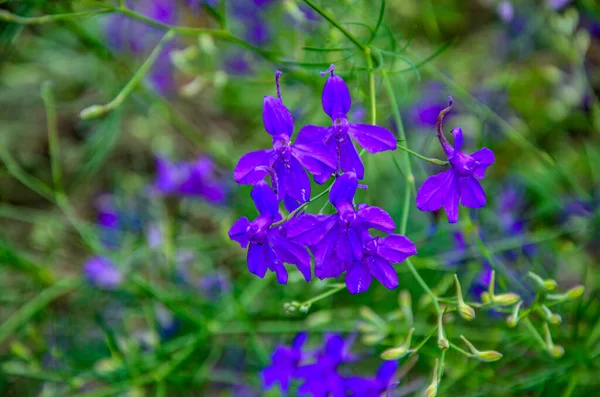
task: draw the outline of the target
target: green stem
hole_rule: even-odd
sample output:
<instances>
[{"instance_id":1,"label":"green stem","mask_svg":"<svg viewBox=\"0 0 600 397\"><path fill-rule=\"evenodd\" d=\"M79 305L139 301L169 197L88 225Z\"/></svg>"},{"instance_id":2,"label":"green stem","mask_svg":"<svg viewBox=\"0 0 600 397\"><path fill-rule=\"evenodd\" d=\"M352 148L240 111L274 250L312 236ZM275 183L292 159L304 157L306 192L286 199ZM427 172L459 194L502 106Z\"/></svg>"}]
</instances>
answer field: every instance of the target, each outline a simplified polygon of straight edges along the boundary
<instances>
[{"instance_id":1,"label":"green stem","mask_svg":"<svg viewBox=\"0 0 600 397\"><path fill-rule=\"evenodd\" d=\"M317 195L301 205L293 211L286 217L279 221L272 224L272 228L280 225L284 223L288 220L292 218L298 213L303 210L310 204L314 202L327 194L331 189L333 184L331 184L327 189Z\"/></svg>"},{"instance_id":2,"label":"green stem","mask_svg":"<svg viewBox=\"0 0 600 397\"><path fill-rule=\"evenodd\" d=\"M435 308L437 314L441 316L441 310L436 296L422 278L410 260L411 259L406 259L405 263L406 263L409 269L413 275L417 280L417 281L426 293L430 297Z\"/></svg>"},{"instance_id":3,"label":"green stem","mask_svg":"<svg viewBox=\"0 0 600 397\"><path fill-rule=\"evenodd\" d=\"M174 30L169 30L162 38L156 46L150 55L131 79L116 97L108 103L104 105L93 105L81 111L80 116L83 119L96 118L112 111L121 105L124 101L133 91L146 75L160 54L163 48L166 44L175 34Z\"/></svg>"},{"instance_id":4,"label":"green stem","mask_svg":"<svg viewBox=\"0 0 600 397\"><path fill-rule=\"evenodd\" d=\"M53 15L48 15L37 17L24 17L13 14L5 10L0 10L0 20L24 25L37 25L55 22L67 19L74 19L82 17L97 15L113 12L109 9L101 9L103 10L98 10L74 13L57 14Z\"/></svg>"},{"instance_id":5,"label":"green stem","mask_svg":"<svg viewBox=\"0 0 600 397\"><path fill-rule=\"evenodd\" d=\"M375 72L373 68L373 62L370 48L366 47L364 51L365 56L368 69L369 89L370 95L370 104L371 124L376 125L376 103L375 80Z\"/></svg>"},{"instance_id":6,"label":"green stem","mask_svg":"<svg viewBox=\"0 0 600 397\"><path fill-rule=\"evenodd\" d=\"M9 317L0 327L0 345L7 338L14 334L34 316L48 306L52 302L58 298L78 288L82 285L82 280L78 278L68 278L60 281L44 290L30 301Z\"/></svg>"},{"instance_id":7,"label":"green stem","mask_svg":"<svg viewBox=\"0 0 600 397\"><path fill-rule=\"evenodd\" d=\"M345 284L340 284L330 290L323 293L315 297L301 303L303 305L311 305L316 302L327 297L332 295L342 290L346 287Z\"/></svg>"},{"instance_id":8,"label":"green stem","mask_svg":"<svg viewBox=\"0 0 600 397\"><path fill-rule=\"evenodd\" d=\"M60 160L59 142L57 126L57 120L55 102L50 83L46 82L42 84L41 95L45 105L46 110L47 126L49 143L49 147L51 166L51 171L55 190L61 192L63 191L61 172L59 158Z\"/></svg>"},{"instance_id":9,"label":"green stem","mask_svg":"<svg viewBox=\"0 0 600 397\"><path fill-rule=\"evenodd\" d=\"M540 335L531 322L532 321L528 318L530 317L526 317L522 319L521 323L523 323L531 334L545 351L548 347L542 336Z\"/></svg>"},{"instance_id":10,"label":"green stem","mask_svg":"<svg viewBox=\"0 0 600 397\"><path fill-rule=\"evenodd\" d=\"M449 344L451 348L470 358L471 356L472 358L472 354L466 351L454 344L450 342Z\"/></svg>"},{"instance_id":11,"label":"green stem","mask_svg":"<svg viewBox=\"0 0 600 397\"><path fill-rule=\"evenodd\" d=\"M361 50L364 52L369 48L363 44L351 33L321 8L311 0L303 0L305 3L319 14L335 27L343 34Z\"/></svg>"},{"instance_id":12,"label":"green stem","mask_svg":"<svg viewBox=\"0 0 600 397\"><path fill-rule=\"evenodd\" d=\"M422 155L407 148L408 147L398 145L397 148L402 150L418 158L426 161L430 163L443 166L444 165L446 165L450 162L433 158L429 158Z\"/></svg>"},{"instance_id":13,"label":"green stem","mask_svg":"<svg viewBox=\"0 0 600 397\"><path fill-rule=\"evenodd\" d=\"M7 145L3 143L0 143L0 158L10 174L24 185L41 196L54 203L54 193L51 188L46 185L46 184L28 173L17 163L8 150Z\"/></svg>"}]
</instances>

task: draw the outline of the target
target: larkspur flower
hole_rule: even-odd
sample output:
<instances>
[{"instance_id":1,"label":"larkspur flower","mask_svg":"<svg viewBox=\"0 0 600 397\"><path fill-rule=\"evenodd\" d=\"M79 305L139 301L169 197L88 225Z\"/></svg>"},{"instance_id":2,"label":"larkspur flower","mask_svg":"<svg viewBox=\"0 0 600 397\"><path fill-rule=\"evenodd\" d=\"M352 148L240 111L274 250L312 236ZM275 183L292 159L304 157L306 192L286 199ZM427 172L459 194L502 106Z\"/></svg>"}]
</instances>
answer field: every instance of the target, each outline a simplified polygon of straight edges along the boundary
<instances>
[{"instance_id":1,"label":"larkspur flower","mask_svg":"<svg viewBox=\"0 0 600 397\"><path fill-rule=\"evenodd\" d=\"M498 5L497 8L497 12L501 20L506 23L511 22L514 16L514 9L512 4L511 1L506 0L502 0Z\"/></svg>"},{"instance_id":2,"label":"larkspur flower","mask_svg":"<svg viewBox=\"0 0 600 397\"><path fill-rule=\"evenodd\" d=\"M307 355L302 352L302 348L307 338L308 334L304 332L299 334L295 337L291 347L281 345L276 348L271 358L271 365L265 368L262 372L263 383L266 390L270 388L275 384L279 383L280 388L284 393L288 393L290 381L295 377L301 361Z\"/></svg>"},{"instance_id":3,"label":"larkspur flower","mask_svg":"<svg viewBox=\"0 0 600 397\"><path fill-rule=\"evenodd\" d=\"M123 282L123 275L121 272L108 258L100 256L95 256L88 259L84 265L83 272L88 281L99 288L109 290L117 288Z\"/></svg>"},{"instance_id":4,"label":"larkspur flower","mask_svg":"<svg viewBox=\"0 0 600 397\"><path fill-rule=\"evenodd\" d=\"M395 225L389 214L380 208L361 204L356 210L352 202L359 183L354 173L345 173L337 178L332 187L329 197L330 201L337 210L337 214L327 215L315 215L305 214L289 221L288 237L308 245L315 255L315 275L320 278L337 277L347 270L346 285L351 293L365 292L369 288L373 276L388 288L393 289L398 285L397 275L391 263L400 263L410 256L416 254L415 246L407 237L393 234L385 237L372 237L367 230L372 228L389 233L395 229Z\"/></svg>"},{"instance_id":5,"label":"larkspur flower","mask_svg":"<svg viewBox=\"0 0 600 397\"><path fill-rule=\"evenodd\" d=\"M283 199L287 209L293 211L298 205L308 201L311 193L310 180L305 170L314 175L331 174L335 169L335 160L333 155L324 144L318 141L308 142L291 142L291 138L294 128L293 120L290 112L284 105L281 98L279 79L281 72L275 73L278 98L265 95L263 109L263 120L266 131L273 136L273 149L256 151L245 154L239 161L234 170L234 179L240 184L254 184L264 179L266 175L270 175L279 200Z\"/></svg>"},{"instance_id":6,"label":"larkspur flower","mask_svg":"<svg viewBox=\"0 0 600 397\"><path fill-rule=\"evenodd\" d=\"M156 159L157 172L154 187L157 192L166 195L201 197L211 202L216 203L222 202L225 198L225 188L223 183L216 178L215 173L215 167L213 162L209 157L203 156L194 161L188 162L172 162L163 156Z\"/></svg>"},{"instance_id":7,"label":"larkspur flower","mask_svg":"<svg viewBox=\"0 0 600 397\"><path fill-rule=\"evenodd\" d=\"M398 384L391 381L398 367L398 361L385 361L380 367L375 377L368 378L358 377L351 377L346 380L346 387L353 397L369 397L386 395L388 394L384 394Z\"/></svg>"},{"instance_id":8,"label":"larkspur flower","mask_svg":"<svg viewBox=\"0 0 600 397\"><path fill-rule=\"evenodd\" d=\"M229 231L229 237L240 244L242 248L248 247L247 259L249 271L262 279L268 269L276 273L278 282L286 285L288 277L284 262L296 265L307 281L311 278L310 256L305 248L287 238L285 225L273 226L274 222L281 220L278 207L278 202L274 192L265 181L259 181L253 188L251 195L260 215L252 223L245 216L235 222Z\"/></svg>"},{"instance_id":9,"label":"larkspur flower","mask_svg":"<svg viewBox=\"0 0 600 397\"><path fill-rule=\"evenodd\" d=\"M396 149L396 140L390 131L382 127L369 124L360 124L350 123L347 116L351 109L352 100L347 85L341 77L334 74L335 65L331 66L324 74L329 74L322 93L322 104L324 112L331 118L333 126L329 127L321 127L313 125L304 126L299 132L296 143L308 144L318 141L324 142L328 146L331 153L337 153L337 170L355 173L360 180L364 178L364 166L351 138L355 139L368 153L375 153ZM322 174L314 179L322 182L329 178L330 174Z\"/></svg>"},{"instance_id":10,"label":"larkspur flower","mask_svg":"<svg viewBox=\"0 0 600 397\"><path fill-rule=\"evenodd\" d=\"M437 211L443 207L451 224L458 221L459 204L469 208L479 208L486 205L486 196L479 180L484 178L485 171L494 161L494 154L489 148L483 148L469 155L461 151L463 142L463 134L460 127L455 127L452 131L454 138L454 148L445 138L442 131L442 123L444 116L452 108L452 100L451 96L449 106L440 113L436 127L438 138L451 166L449 170L427 178L417 193L416 202L418 209L422 211Z\"/></svg>"}]
</instances>

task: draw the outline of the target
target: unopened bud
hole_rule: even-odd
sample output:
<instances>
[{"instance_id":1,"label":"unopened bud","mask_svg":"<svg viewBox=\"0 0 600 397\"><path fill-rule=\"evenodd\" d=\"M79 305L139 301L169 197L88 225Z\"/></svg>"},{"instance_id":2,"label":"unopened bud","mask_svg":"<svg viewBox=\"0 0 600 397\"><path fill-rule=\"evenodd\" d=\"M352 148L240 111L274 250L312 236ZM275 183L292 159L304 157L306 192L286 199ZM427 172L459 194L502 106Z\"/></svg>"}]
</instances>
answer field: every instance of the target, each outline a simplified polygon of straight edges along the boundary
<instances>
[{"instance_id":1,"label":"unopened bud","mask_svg":"<svg viewBox=\"0 0 600 397\"><path fill-rule=\"evenodd\" d=\"M475 317L475 312L473 308L466 304L463 299L461 287L457 276L455 273L454 277L456 286L456 290L458 305L458 311L462 318L468 321L472 321Z\"/></svg>"},{"instance_id":2,"label":"unopened bud","mask_svg":"<svg viewBox=\"0 0 600 397\"><path fill-rule=\"evenodd\" d=\"M519 295L515 293L509 292L510 293L505 293L497 295L492 296L492 302L499 305L504 306L508 306L512 305L516 303L520 300L520 296Z\"/></svg>"},{"instance_id":3,"label":"unopened bud","mask_svg":"<svg viewBox=\"0 0 600 397\"><path fill-rule=\"evenodd\" d=\"M491 298L489 293L487 292L483 292L480 297L482 303L486 304L491 302Z\"/></svg>"},{"instance_id":4,"label":"unopened bud","mask_svg":"<svg viewBox=\"0 0 600 397\"><path fill-rule=\"evenodd\" d=\"M447 338L446 339L444 333L443 328L443 313L439 315L438 320L438 340L437 342L440 349L446 351L449 347L449 342Z\"/></svg>"},{"instance_id":5,"label":"unopened bud","mask_svg":"<svg viewBox=\"0 0 600 397\"><path fill-rule=\"evenodd\" d=\"M585 288L583 285L579 285L575 287L568 290L565 294L566 298L570 300L573 300L578 298L582 296L585 290Z\"/></svg>"},{"instance_id":6,"label":"unopened bud","mask_svg":"<svg viewBox=\"0 0 600 397\"><path fill-rule=\"evenodd\" d=\"M408 324L411 325L413 324L412 298L410 292L406 290L401 290L398 297L398 302L405 319Z\"/></svg>"},{"instance_id":7,"label":"unopened bud","mask_svg":"<svg viewBox=\"0 0 600 397\"><path fill-rule=\"evenodd\" d=\"M528 276L533 279L540 288L547 292L552 291L557 287L557 283L555 280L549 279L544 279L538 275L532 272L528 272Z\"/></svg>"},{"instance_id":8,"label":"unopened bud","mask_svg":"<svg viewBox=\"0 0 600 397\"><path fill-rule=\"evenodd\" d=\"M506 322L509 327L512 328L516 327L518 323L519 319L519 313L521 305L522 305L523 301L519 301L514 307L512 313L506 318Z\"/></svg>"},{"instance_id":9,"label":"unopened bud","mask_svg":"<svg viewBox=\"0 0 600 397\"><path fill-rule=\"evenodd\" d=\"M552 312L547 306L543 305L542 304L541 309L542 311L545 316L547 321L551 324L556 325L561 324L562 320L561 316L557 314Z\"/></svg>"},{"instance_id":10,"label":"unopened bud","mask_svg":"<svg viewBox=\"0 0 600 397\"><path fill-rule=\"evenodd\" d=\"M472 354L472 356L478 359L483 362L493 362L501 359L503 356L502 354L496 351L480 351L474 347L475 346L462 335L461 334L461 338L469 348Z\"/></svg>"},{"instance_id":11,"label":"unopened bud","mask_svg":"<svg viewBox=\"0 0 600 397\"><path fill-rule=\"evenodd\" d=\"M284 312L287 314L291 314L297 312L300 308L302 306L300 302L296 301L291 301L293 302L285 302L283 305Z\"/></svg>"},{"instance_id":12,"label":"unopened bud","mask_svg":"<svg viewBox=\"0 0 600 397\"><path fill-rule=\"evenodd\" d=\"M433 371L433 375L431 384L428 386L425 392L426 397L433 397L437 396L439 380L438 379L438 373L439 361L440 360L436 359Z\"/></svg>"},{"instance_id":13,"label":"unopened bud","mask_svg":"<svg viewBox=\"0 0 600 397\"><path fill-rule=\"evenodd\" d=\"M554 345L549 348L549 352L552 357L556 358L560 358L564 355L565 351L563 347L559 345Z\"/></svg>"},{"instance_id":14,"label":"unopened bud","mask_svg":"<svg viewBox=\"0 0 600 397\"><path fill-rule=\"evenodd\" d=\"M401 358L405 356L411 352L410 347L411 343L411 339L415 328L411 328L408 334L406 339L403 344L397 347L388 349L381 354L381 358L385 360L396 360Z\"/></svg>"}]
</instances>

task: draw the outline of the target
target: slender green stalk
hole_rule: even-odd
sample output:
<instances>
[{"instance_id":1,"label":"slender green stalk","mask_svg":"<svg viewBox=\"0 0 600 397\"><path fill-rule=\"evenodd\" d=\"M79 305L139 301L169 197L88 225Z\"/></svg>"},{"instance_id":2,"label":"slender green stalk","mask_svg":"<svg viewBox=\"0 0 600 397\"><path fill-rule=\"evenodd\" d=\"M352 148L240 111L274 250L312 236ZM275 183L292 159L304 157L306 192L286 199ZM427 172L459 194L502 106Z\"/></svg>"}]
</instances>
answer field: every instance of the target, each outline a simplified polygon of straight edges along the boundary
<instances>
[{"instance_id":1,"label":"slender green stalk","mask_svg":"<svg viewBox=\"0 0 600 397\"><path fill-rule=\"evenodd\" d=\"M301 303L303 305L312 305L313 303L332 295L346 288L345 284L340 284L330 290L323 293L315 297Z\"/></svg>"},{"instance_id":2,"label":"slender green stalk","mask_svg":"<svg viewBox=\"0 0 600 397\"><path fill-rule=\"evenodd\" d=\"M536 340L545 351L548 347L546 343L543 338L535 328L528 317L526 317L522 319L521 323L523 323L526 327L530 333Z\"/></svg>"},{"instance_id":3,"label":"slender green stalk","mask_svg":"<svg viewBox=\"0 0 600 397\"><path fill-rule=\"evenodd\" d=\"M376 125L376 103L375 80L375 71L373 68L373 61L370 48L365 48L364 51L365 56L368 69L369 88L370 98L370 106L371 124Z\"/></svg>"},{"instance_id":4,"label":"slender green stalk","mask_svg":"<svg viewBox=\"0 0 600 397\"><path fill-rule=\"evenodd\" d=\"M0 10L0 20L24 25L37 25L55 22L68 19L75 19L83 17L104 14L114 12L109 9L101 9L103 10L86 11L84 12L47 15L37 17L24 17L13 14L5 10Z\"/></svg>"},{"instance_id":5,"label":"slender green stalk","mask_svg":"<svg viewBox=\"0 0 600 397\"><path fill-rule=\"evenodd\" d=\"M47 126L49 143L49 147L51 166L51 171L55 190L61 192L63 191L61 170L60 169L60 157L59 142L57 124L57 120L55 102L51 87L50 82L46 82L42 84L41 95L45 105L46 110Z\"/></svg>"},{"instance_id":6,"label":"slender green stalk","mask_svg":"<svg viewBox=\"0 0 600 397\"><path fill-rule=\"evenodd\" d=\"M433 158L429 158L411 150L404 146L398 145L397 148L402 150L418 158L426 161L430 163L443 166L448 164L448 161L445 161Z\"/></svg>"},{"instance_id":7,"label":"slender green stalk","mask_svg":"<svg viewBox=\"0 0 600 397\"><path fill-rule=\"evenodd\" d=\"M472 357L472 354L466 351L454 344L450 342L449 344L451 348L468 357Z\"/></svg>"},{"instance_id":8,"label":"slender green stalk","mask_svg":"<svg viewBox=\"0 0 600 397\"><path fill-rule=\"evenodd\" d=\"M49 187L43 182L26 172L15 160L9 152L5 144L0 144L0 158L10 174L24 185L41 196L54 203L54 193L50 187Z\"/></svg>"},{"instance_id":9,"label":"slender green stalk","mask_svg":"<svg viewBox=\"0 0 600 397\"><path fill-rule=\"evenodd\" d=\"M0 327L0 344L24 325L34 316L45 308L52 302L60 297L69 293L78 288L83 284L81 278L66 278L49 287L43 291L10 316Z\"/></svg>"},{"instance_id":10,"label":"slender green stalk","mask_svg":"<svg viewBox=\"0 0 600 397\"><path fill-rule=\"evenodd\" d=\"M311 0L303 0L306 4L327 20L329 23L335 27L343 34L360 49L364 52L368 47L363 44L351 33L320 7Z\"/></svg>"},{"instance_id":11,"label":"slender green stalk","mask_svg":"<svg viewBox=\"0 0 600 397\"><path fill-rule=\"evenodd\" d=\"M417 280L417 281L426 293L431 299L437 314L441 316L441 310L436 296L426 283L422 278L410 260L411 259L406 259L405 262L407 266L413 275Z\"/></svg>"},{"instance_id":12,"label":"slender green stalk","mask_svg":"<svg viewBox=\"0 0 600 397\"><path fill-rule=\"evenodd\" d=\"M173 30L169 30L158 43L150 55L132 78L115 98L105 105L93 105L81 111L80 116L83 119L89 119L102 116L112 111L121 105L124 101L133 91L146 75L155 62L166 43L174 37L175 33Z\"/></svg>"}]
</instances>

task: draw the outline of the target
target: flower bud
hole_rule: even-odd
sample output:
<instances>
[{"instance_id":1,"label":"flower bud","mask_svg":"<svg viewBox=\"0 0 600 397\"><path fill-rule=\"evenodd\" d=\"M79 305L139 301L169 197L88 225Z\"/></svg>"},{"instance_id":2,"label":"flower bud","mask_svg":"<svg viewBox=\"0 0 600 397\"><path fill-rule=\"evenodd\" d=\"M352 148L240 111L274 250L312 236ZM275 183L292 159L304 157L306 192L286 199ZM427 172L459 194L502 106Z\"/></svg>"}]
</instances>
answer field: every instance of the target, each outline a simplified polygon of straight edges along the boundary
<instances>
[{"instance_id":1,"label":"flower bud","mask_svg":"<svg viewBox=\"0 0 600 397\"><path fill-rule=\"evenodd\" d=\"M480 297L482 303L486 304L491 302L491 298L489 293L487 292L483 292Z\"/></svg>"},{"instance_id":2,"label":"flower bud","mask_svg":"<svg viewBox=\"0 0 600 397\"><path fill-rule=\"evenodd\" d=\"M513 311L506 319L506 320L507 325L511 328L515 328L518 323L519 319L519 311L523 301L520 301L514 306Z\"/></svg>"},{"instance_id":3,"label":"flower bud","mask_svg":"<svg viewBox=\"0 0 600 397\"><path fill-rule=\"evenodd\" d=\"M562 320L561 316L557 314L552 312L547 306L543 305L542 304L541 309L547 321L551 324L556 325L561 324Z\"/></svg>"},{"instance_id":4,"label":"flower bud","mask_svg":"<svg viewBox=\"0 0 600 397\"><path fill-rule=\"evenodd\" d=\"M433 371L433 375L431 384L428 386L425 392L426 397L433 397L437 396L439 380L438 379L438 373L439 361L440 360L436 359Z\"/></svg>"},{"instance_id":5,"label":"flower bud","mask_svg":"<svg viewBox=\"0 0 600 397\"><path fill-rule=\"evenodd\" d=\"M579 285L575 287L570 289L565 293L566 299L573 300L578 298L582 296L584 292L585 288L583 285Z\"/></svg>"},{"instance_id":6,"label":"flower bud","mask_svg":"<svg viewBox=\"0 0 600 397\"><path fill-rule=\"evenodd\" d=\"M458 311L462 318L468 321L472 321L475 317L475 312L473 308L466 304L463 299L461 287L458 278L455 273L454 277L457 291Z\"/></svg>"},{"instance_id":7,"label":"flower bud","mask_svg":"<svg viewBox=\"0 0 600 397\"><path fill-rule=\"evenodd\" d=\"M528 276L533 279L540 288L547 292L554 290L557 286L557 282L555 280L549 279L544 280L543 278L538 275L532 272L528 272Z\"/></svg>"},{"instance_id":8,"label":"flower bud","mask_svg":"<svg viewBox=\"0 0 600 397\"><path fill-rule=\"evenodd\" d=\"M415 328L411 328L404 343L398 347L392 348L386 350L381 354L381 358L385 360L396 360L401 358L405 356L411 352L410 347L411 343L411 339Z\"/></svg>"},{"instance_id":9,"label":"flower bud","mask_svg":"<svg viewBox=\"0 0 600 397\"><path fill-rule=\"evenodd\" d=\"M449 342L447 338L445 338L443 328L443 312L438 318L438 347L442 350L446 351L449 347Z\"/></svg>"},{"instance_id":10,"label":"flower bud","mask_svg":"<svg viewBox=\"0 0 600 397\"><path fill-rule=\"evenodd\" d=\"M563 347L559 345L554 345L549 348L549 352L552 357L556 358L560 358L564 355L565 351Z\"/></svg>"},{"instance_id":11,"label":"flower bud","mask_svg":"<svg viewBox=\"0 0 600 397\"><path fill-rule=\"evenodd\" d=\"M461 338L469 348L472 354L472 356L478 359L483 362L492 362L500 360L503 356L502 354L496 351L480 351L474 347L475 346L462 335L461 334Z\"/></svg>"},{"instance_id":12,"label":"flower bud","mask_svg":"<svg viewBox=\"0 0 600 397\"><path fill-rule=\"evenodd\" d=\"M492 302L499 305L504 306L508 306L512 305L516 303L520 300L520 296L519 295L515 293L510 292L508 293L501 294L492 296Z\"/></svg>"}]
</instances>

